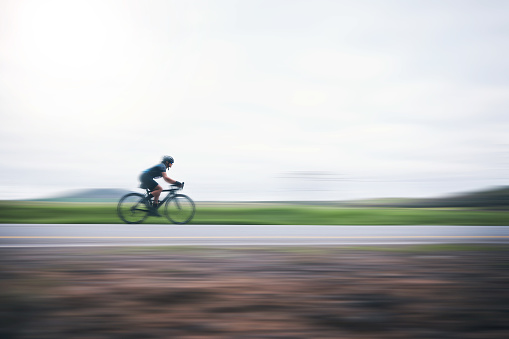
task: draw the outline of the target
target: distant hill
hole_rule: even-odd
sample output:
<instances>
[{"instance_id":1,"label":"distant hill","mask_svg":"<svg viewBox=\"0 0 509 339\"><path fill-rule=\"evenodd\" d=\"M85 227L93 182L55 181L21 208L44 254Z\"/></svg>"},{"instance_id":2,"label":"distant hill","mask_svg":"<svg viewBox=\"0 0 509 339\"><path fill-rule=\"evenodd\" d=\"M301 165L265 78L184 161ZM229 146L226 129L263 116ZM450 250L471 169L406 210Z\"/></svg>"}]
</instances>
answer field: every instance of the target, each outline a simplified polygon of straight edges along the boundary
<instances>
[{"instance_id":1,"label":"distant hill","mask_svg":"<svg viewBox=\"0 0 509 339\"><path fill-rule=\"evenodd\" d=\"M345 202L343 205L355 207L393 207L422 208L459 207L509 207L509 185L501 187L474 192L457 194L444 197L432 198L424 198L414 199L410 198L392 199L378 199L364 200Z\"/></svg>"},{"instance_id":2,"label":"distant hill","mask_svg":"<svg viewBox=\"0 0 509 339\"><path fill-rule=\"evenodd\" d=\"M305 204L350 207L365 207L428 208L465 207L479 208L494 207L509 208L509 186L488 189L481 191L458 194L443 197L431 198L391 198L369 199L346 201L294 201L290 202L266 201L264 203L282 203ZM32 201L75 202L117 202L124 195L132 191L122 189L89 189L73 191L67 194L54 197L50 197L42 199L32 199ZM229 204L241 203L232 201Z\"/></svg>"},{"instance_id":3,"label":"distant hill","mask_svg":"<svg viewBox=\"0 0 509 339\"><path fill-rule=\"evenodd\" d=\"M66 194L58 196L40 199L36 199L32 201L42 201L65 202L112 202L117 201L124 195L131 192L127 190L121 189L87 189L85 190L80 190L72 191Z\"/></svg>"}]
</instances>

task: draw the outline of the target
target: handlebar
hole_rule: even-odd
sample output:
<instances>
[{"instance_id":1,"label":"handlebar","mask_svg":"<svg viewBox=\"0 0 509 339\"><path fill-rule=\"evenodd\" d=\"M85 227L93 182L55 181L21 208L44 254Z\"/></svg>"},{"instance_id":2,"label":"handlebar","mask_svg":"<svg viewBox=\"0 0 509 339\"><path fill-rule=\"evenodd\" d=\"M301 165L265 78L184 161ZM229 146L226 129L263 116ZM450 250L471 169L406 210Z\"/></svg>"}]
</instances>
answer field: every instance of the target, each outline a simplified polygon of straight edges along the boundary
<instances>
[{"instance_id":1,"label":"handlebar","mask_svg":"<svg viewBox=\"0 0 509 339\"><path fill-rule=\"evenodd\" d=\"M170 186L175 188L182 189L184 188L184 181L183 183L182 181L181 186L175 185L176 184L171 184Z\"/></svg>"}]
</instances>

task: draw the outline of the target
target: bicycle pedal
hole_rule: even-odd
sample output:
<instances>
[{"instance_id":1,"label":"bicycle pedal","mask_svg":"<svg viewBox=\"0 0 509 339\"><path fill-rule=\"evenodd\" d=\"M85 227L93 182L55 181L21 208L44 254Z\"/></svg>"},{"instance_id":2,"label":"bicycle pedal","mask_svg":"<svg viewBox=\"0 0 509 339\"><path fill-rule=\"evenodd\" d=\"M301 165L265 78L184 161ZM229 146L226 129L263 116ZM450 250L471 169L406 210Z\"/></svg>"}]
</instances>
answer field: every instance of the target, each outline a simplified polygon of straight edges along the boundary
<instances>
[{"instance_id":1,"label":"bicycle pedal","mask_svg":"<svg viewBox=\"0 0 509 339\"><path fill-rule=\"evenodd\" d=\"M149 214L149 216L162 217L162 215L161 215L156 211L150 211Z\"/></svg>"}]
</instances>

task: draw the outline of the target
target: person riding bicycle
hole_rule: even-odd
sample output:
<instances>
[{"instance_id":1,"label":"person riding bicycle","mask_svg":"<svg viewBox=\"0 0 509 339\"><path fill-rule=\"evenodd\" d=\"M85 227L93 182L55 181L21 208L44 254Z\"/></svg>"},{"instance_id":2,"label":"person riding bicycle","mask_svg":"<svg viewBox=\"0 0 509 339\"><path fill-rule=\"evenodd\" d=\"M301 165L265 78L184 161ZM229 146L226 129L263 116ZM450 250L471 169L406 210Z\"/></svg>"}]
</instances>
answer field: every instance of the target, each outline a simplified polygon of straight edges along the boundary
<instances>
[{"instance_id":1,"label":"person riding bicycle","mask_svg":"<svg viewBox=\"0 0 509 339\"><path fill-rule=\"evenodd\" d=\"M148 170L143 171L139 178L141 183L140 186L142 188L147 189L151 192L149 193L153 198L153 209L151 212L152 215L159 216L157 209L159 202L159 197L163 190L163 188L153 179L162 177L166 182L182 187L182 183L168 177L166 171L173 165L174 161L173 157L169 156L163 156L161 163L147 169Z\"/></svg>"}]
</instances>

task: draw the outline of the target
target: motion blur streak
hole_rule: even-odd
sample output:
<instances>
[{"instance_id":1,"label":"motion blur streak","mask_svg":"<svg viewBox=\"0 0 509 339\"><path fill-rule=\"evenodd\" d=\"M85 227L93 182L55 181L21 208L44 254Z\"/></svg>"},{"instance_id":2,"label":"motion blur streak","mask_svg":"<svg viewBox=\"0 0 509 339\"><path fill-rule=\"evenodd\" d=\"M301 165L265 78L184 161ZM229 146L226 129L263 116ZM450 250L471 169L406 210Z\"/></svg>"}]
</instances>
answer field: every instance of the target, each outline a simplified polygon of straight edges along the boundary
<instances>
[{"instance_id":1,"label":"motion blur streak","mask_svg":"<svg viewBox=\"0 0 509 339\"><path fill-rule=\"evenodd\" d=\"M240 337L345 338L508 338L509 330L506 316L509 297L507 292L509 251L507 246L453 245L329 248L304 247L232 249L187 247L78 249L0 249L0 305L3 321L0 331L1 338L82 338L89 337L124 338L128 337L159 338L179 337L236 338Z\"/></svg>"}]
</instances>

